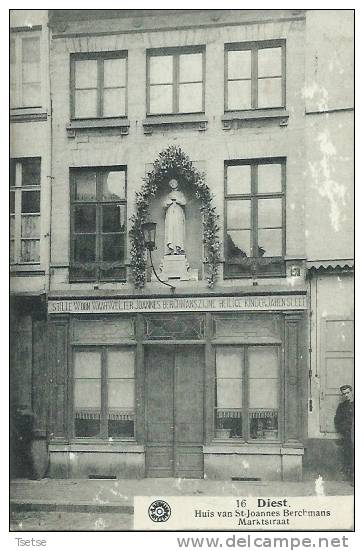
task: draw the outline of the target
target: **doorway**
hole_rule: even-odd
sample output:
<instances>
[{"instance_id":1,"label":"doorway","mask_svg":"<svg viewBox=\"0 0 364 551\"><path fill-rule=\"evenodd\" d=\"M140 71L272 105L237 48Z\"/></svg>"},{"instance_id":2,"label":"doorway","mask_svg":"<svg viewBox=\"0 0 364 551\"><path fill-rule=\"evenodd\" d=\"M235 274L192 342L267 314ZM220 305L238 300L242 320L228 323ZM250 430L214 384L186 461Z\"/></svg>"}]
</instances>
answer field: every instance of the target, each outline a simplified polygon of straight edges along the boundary
<instances>
[{"instance_id":1,"label":"doorway","mask_svg":"<svg viewBox=\"0 0 364 551\"><path fill-rule=\"evenodd\" d=\"M146 477L166 477L203 478L203 455L202 451L203 437L203 411L204 395L203 390L204 368L204 347L199 345L152 345L146 347L145 356L146 407L145 411L146 437Z\"/></svg>"}]
</instances>

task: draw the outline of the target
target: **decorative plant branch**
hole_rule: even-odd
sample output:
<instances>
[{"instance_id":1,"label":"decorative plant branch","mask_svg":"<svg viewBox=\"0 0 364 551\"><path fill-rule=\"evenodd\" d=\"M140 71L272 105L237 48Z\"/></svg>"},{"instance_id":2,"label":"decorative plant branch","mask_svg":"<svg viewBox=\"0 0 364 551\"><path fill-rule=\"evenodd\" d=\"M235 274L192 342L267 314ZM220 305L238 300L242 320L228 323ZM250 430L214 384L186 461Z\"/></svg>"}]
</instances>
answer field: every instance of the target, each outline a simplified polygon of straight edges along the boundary
<instances>
[{"instance_id":1,"label":"decorative plant branch","mask_svg":"<svg viewBox=\"0 0 364 551\"><path fill-rule=\"evenodd\" d=\"M189 158L179 146L172 145L161 152L153 164L153 168L143 180L142 189L136 193L136 212L130 219L132 225L129 233L131 241L131 262L134 284L137 288L142 288L145 284L146 259L142 228L142 224L147 221L149 214L149 207L151 199L155 196L158 188L170 179L175 178L181 180L194 191L195 195L201 202L200 207L203 224L203 241L206 253L208 287L212 287L216 281L218 266L220 259L220 243L218 237L218 216L212 202L213 198L209 188L205 182L205 175L196 169Z\"/></svg>"}]
</instances>

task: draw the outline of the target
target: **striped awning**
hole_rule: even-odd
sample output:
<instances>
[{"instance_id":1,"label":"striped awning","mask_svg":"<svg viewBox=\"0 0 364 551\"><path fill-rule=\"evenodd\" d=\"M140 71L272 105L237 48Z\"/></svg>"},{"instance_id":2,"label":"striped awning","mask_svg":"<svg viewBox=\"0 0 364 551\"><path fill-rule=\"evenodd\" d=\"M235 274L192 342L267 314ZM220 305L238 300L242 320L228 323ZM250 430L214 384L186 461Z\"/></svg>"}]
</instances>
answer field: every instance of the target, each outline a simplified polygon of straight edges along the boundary
<instances>
[{"instance_id":1,"label":"striped awning","mask_svg":"<svg viewBox=\"0 0 364 551\"><path fill-rule=\"evenodd\" d=\"M329 260L307 260L306 265L308 270L325 270L330 271L339 270L337 271L344 270L348 270L354 268L354 259L333 259Z\"/></svg>"}]
</instances>

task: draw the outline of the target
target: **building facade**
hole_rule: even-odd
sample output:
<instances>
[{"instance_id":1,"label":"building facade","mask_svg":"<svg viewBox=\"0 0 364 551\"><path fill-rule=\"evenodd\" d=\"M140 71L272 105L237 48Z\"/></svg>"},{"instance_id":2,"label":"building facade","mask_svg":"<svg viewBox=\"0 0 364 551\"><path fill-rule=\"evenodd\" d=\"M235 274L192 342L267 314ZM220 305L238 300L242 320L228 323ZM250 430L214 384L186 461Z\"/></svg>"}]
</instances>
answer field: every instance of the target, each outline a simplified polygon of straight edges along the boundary
<instances>
[{"instance_id":1,"label":"building facade","mask_svg":"<svg viewBox=\"0 0 364 551\"><path fill-rule=\"evenodd\" d=\"M44 284L47 319L35 341L41 359L28 369L41 372L43 385L30 384L35 421L48 430L49 477L172 477L295 480L322 467L319 458L334 438L330 416L338 398L338 387L352 376L351 318L352 258L352 194L351 79L340 97L331 99L331 84L324 63L334 63L333 79L347 60L330 58L331 46L343 31L337 24L338 12L333 12L326 36L318 40L315 30L321 12L296 10L50 10L49 80L52 111L48 182L40 197L50 209L44 219L49 246ZM155 248L147 258L141 223L156 222ZM351 12L346 13L345 55L351 60ZM322 392L329 403L322 425ZM16 372L15 385L24 388L23 373ZM322 205L331 204L327 220L322 217ZM329 310L330 298L333 291L338 295L334 307ZM332 144L332 128L343 125ZM314 348L324 355L314 365ZM345 153L335 154L344 141ZM328 88L330 101L321 101ZM334 240L332 223L338 222ZM341 345L330 348L339 337Z\"/></svg>"}]
</instances>

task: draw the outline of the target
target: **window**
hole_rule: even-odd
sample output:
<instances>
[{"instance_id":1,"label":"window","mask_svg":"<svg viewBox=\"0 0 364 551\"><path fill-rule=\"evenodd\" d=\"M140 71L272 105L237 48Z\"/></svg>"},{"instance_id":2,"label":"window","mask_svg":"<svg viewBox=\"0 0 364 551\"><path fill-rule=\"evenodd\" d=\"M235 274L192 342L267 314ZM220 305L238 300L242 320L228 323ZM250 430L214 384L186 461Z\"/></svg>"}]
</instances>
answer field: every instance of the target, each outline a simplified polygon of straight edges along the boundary
<instances>
[{"instance_id":1,"label":"window","mask_svg":"<svg viewBox=\"0 0 364 551\"><path fill-rule=\"evenodd\" d=\"M134 350L130 348L108 347L74 349L73 393L74 413L74 437L122 438L127 437L134 437L135 399L134 368Z\"/></svg>"},{"instance_id":2,"label":"window","mask_svg":"<svg viewBox=\"0 0 364 551\"><path fill-rule=\"evenodd\" d=\"M102 118L126 116L127 92L127 57L125 52L110 52L99 54L76 54L71 56L71 84L72 88L71 99L71 116L75 119Z\"/></svg>"},{"instance_id":3,"label":"window","mask_svg":"<svg viewBox=\"0 0 364 551\"><path fill-rule=\"evenodd\" d=\"M148 85L147 96L147 111L149 115L162 114L195 113L204 112L204 85L205 61L203 48L189 48L187 49L176 49L149 50L147 60L147 81Z\"/></svg>"},{"instance_id":4,"label":"window","mask_svg":"<svg viewBox=\"0 0 364 551\"><path fill-rule=\"evenodd\" d=\"M72 185L71 218L71 261L70 279L75 281L112 280L125 280L125 268L124 263L126 244L126 169L119 167L111 167L106 169L74 169L71 174Z\"/></svg>"},{"instance_id":5,"label":"window","mask_svg":"<svg viewBox=\"0 0 364 551\"><path fill-rule=\"evenodd\" d=\"M285 107L285 46L283 41L272 41L264 43L227 45L225 53L225 110L230 111L274 108Z\"/></svg>"},{"instance_id":6,"label":"window","mask_svg":"<svg viewBox=\"0 0 364 551\"><path fill-rule=\"evenodd\" d=\"M283 259L285 243L284 218L285 212L285 199L284 195L285 181L285 164L283 159L271 159L267 160L234 162L225 163L225 272L228 277L248 276L255 272L264 276L279 275L284 273L284 266Z\"/></svg>"},{"instance_id":7,"label":"window","mask_svg":"<svg viewBox=\"0 0 364 551\"><path fill-rule=\"evenodd\" d=\"M279 437L280 383L280 361L279 354L280 350L278 346L220 346L216 348L215 409L215 437L222 439L229 439L238 438L247 441L277 441Z\"/></svg>"},{"instance_id":8,"label":"window","mask_svg":"<svg viewBox=\"0 0 364 551\"><path fill-rule=\"evenodd\" d=\"M41 99L41 79L40 56L40 35L35 36L33 33L19 34L13 34L10 40L10 103L12 108L31 107L40 107L42 102Z\"/></svg>"},{"instance_id":9,"label":"window","mask_svg":"<svg viewBox=\"0 0 364 551\"><path fill-rule=\"evenodd\" d=\"M40 158L25 158L17 160L11 160L10 165L10 262L14 264L24 263L37 264L40 262L40 194L41 168L41 162Z\"/></svg>"}]
</instances>

